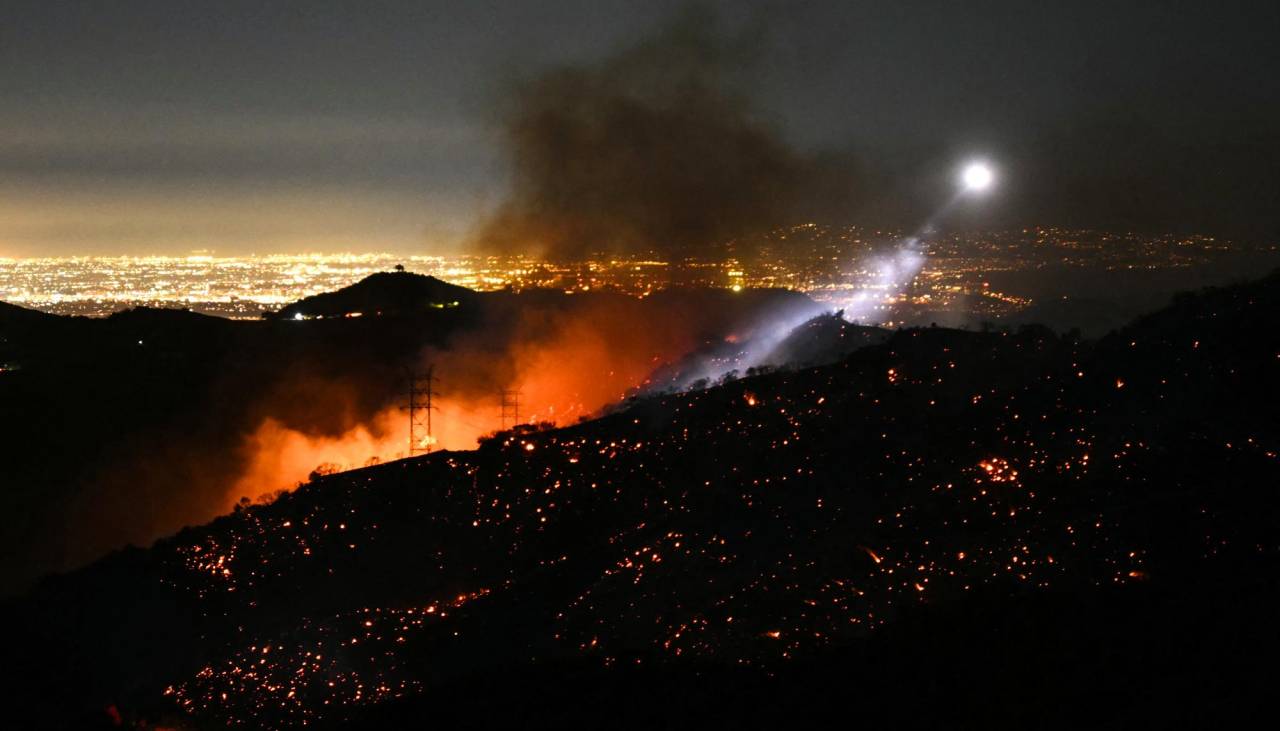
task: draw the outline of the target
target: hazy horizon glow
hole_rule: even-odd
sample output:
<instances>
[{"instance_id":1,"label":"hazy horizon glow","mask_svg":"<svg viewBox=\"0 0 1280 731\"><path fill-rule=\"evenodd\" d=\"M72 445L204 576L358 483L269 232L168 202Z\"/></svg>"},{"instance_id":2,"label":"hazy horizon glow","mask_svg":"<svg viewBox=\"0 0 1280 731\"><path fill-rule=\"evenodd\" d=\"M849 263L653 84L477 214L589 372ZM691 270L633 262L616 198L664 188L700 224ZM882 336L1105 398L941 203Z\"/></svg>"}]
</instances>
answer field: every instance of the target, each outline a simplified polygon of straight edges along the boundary
<instances>
[{"instance_id":1,"label":"hazy horizon glow","mask_svg":"<svg viewBox=\"0 0 1280 731\"><path fill-rule=\"evenodd\" d=\"M317 186L309 189L247 185L235 190L211 186L169 190L138 186L103 191L85 187L59 191L25 190L0 184L0 258L36 258L66 256L182 256L195 252L232 256L385 251L395 253L445 253L458 249L478 206L465 200L436 200L408 191Z\"/></svg>"}]
</instances>

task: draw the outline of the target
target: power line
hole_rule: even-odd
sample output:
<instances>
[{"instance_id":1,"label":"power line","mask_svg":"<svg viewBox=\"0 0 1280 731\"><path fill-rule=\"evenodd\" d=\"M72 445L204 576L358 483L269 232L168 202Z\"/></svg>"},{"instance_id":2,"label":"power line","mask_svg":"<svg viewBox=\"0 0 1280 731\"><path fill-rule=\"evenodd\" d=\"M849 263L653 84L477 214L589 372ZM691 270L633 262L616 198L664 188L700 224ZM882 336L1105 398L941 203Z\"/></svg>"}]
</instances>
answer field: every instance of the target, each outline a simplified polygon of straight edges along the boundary
<instances>
[{"instance_id":1,"label":"power line","mask_svg":"<svg viewBox=\"0 0 1280 731\"><path fill-rule=\"evenodd\" d=\"M431 452L435 442L431 412L438 409L433 403L435 382L434 365L429 365L424 371L410 373L408 380L409 384L407 404L401 408L409 413L409 455Z\"/></svg>"},{"instance_id":2,"label":"power line","mask_svg":"<svg viewBox=\"0 0 1280 731\"><path fill-rule=\"evenodd\" d=\"M519 416L519 400L521 392L515 389L503 389L500 391L501 401L501 430L506 430L508 426L513 427L520 423Z\"/></svg>"}]
</instances>

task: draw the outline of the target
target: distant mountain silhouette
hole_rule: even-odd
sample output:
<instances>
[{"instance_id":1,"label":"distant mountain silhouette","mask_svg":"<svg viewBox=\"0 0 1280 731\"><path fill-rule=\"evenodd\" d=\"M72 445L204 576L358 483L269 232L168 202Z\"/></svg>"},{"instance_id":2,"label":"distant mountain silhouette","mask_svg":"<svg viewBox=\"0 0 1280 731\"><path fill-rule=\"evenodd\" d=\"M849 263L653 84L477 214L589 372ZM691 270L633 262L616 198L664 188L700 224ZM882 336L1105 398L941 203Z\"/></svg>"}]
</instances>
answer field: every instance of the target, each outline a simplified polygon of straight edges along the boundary
<instances>
[{"instance_id":1,"label":"distant mountain silhouette","mask_svg":"<svg viewBox=\"0 0 1280 731\"><path fill-rule=\"evenodd\" d=\"M23 344L34 337L61 337L60 333L64 330L65 318L6 303L0 301L0 370L12 372L23 366L26 354Z\"/></svg>"},{"instance_id":2,"label":"distant mountain silhouette","mask_svg":"<svg viewBox=\"0 0 1280 731\"><path fill-rule=\"evenodd\" d=\"M1096 342L1060 336L1042 327L979 333L936 328L897 331L831 365L746 378L699 391L640 399L630 409L566 429L501 432L476 451L442 453L319 478L293 493L46 582L0 617L15 633L9 661L31 713L49 726L102 717L105 706L150 725L404 727L428 718L448 727L812 724L836 714L883 724L993 728L1206 725L1270 714L1267 674L1254 671L1280 651L1272 610L1280 593L1280 428L1270 407L1280 396L1280 272L1255 283L1181 296L1169 307ZM838 323L818 322L814 329L839 335Z\"/></svg>"},{"instance_id":3,"label":"distant mountain silhouette","mask_svg":"<svg viewBox=\"0 0 1280 731\"><path fill-rule=\"evenodd\" d=\"M144 307L132 308L115 312L103 319L112 326L133 331L147 331L156 330L179 331L187 328L224 327L227 322L225 318L204 314L187 309Z\"/></svg>"},{"instance_id":4,"label":"distant mountain silhouette","mask_svg":"<svg viewBox=\"0 0 1280 731\"><path fill-rule=\"evenodd\" d=\"M56 319L56 316L0 301L0 323L7 324L16 322L31 321L45 321Z\"/></svg>"},{"instance_id":5,"label":"distant mountain silhouette","mask_svg":"<svg viewBox=\"0 0 1280 731\"><path fill-rule=\"evenodd\" d=\"M472 303L478 294L469 289L448 283L434 277L399 271L374 273L356 283L338 290L305 298L281 309L274 317L287 319L296 317L311 318L342 317L351 314L383 315L415 313L430 308L456 307Z\"/></svg>"},{"instance_id":6,"label":"distant mountain silhouette","mask_svg":"<svg viewBox=\"0 0 1280 731\"><path fill-rule=\"evenodd\" d=\"M0 302L0 338L21 338L38 328L47 327L54 327L65 318L3 302Z\"/></svg>"}]
</instances>

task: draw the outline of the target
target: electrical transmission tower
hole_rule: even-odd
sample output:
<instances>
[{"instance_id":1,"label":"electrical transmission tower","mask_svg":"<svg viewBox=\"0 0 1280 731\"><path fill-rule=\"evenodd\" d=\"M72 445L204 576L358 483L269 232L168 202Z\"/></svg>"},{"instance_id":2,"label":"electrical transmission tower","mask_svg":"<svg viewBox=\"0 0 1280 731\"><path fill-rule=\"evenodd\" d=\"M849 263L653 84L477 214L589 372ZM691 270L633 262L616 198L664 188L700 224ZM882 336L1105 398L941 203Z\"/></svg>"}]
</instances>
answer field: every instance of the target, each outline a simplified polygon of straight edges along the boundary
<instances>
[{"instance_id":1,"label":"electrical transmission tower","mask_svg":"<svg viewBox=\"0 0 1280 731\"><path fill-rule=\"evenodd\" d=\"M519 416L519 405L520 391L513 389L504 389L500 391L501 397L501 429L506 430L509 426L514 427L520 423Z\"/></svg>"},{"instance_id":2,"label":"electrical transmission tower","mask_svg":"<svg viewBox=\"0 0 1280 731\"><path fill-rule=\"evenodd\" d=\"M431 452L435 441L432 422L432 411L437 408L433 403L435 379L433 365L427 367L425 371L411 373L409 379L408 402L403 408L409 414L409 455Z\"/></svg>"}]
</instances>

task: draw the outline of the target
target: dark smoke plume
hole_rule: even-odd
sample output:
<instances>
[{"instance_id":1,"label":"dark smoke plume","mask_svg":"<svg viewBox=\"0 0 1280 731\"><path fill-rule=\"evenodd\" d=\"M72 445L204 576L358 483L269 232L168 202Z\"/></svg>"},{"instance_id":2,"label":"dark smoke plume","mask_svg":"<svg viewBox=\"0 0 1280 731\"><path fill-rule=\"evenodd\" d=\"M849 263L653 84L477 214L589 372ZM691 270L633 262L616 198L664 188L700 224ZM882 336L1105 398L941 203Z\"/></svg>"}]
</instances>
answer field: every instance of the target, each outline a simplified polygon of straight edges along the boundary
<instances>
[{"instance_id":1,"label":"dark smoke plume","mask_svg":"<svg viewBox=\"0 0 1280 731\"><path fill-rule=\"evenodd\" d=\"M793 148L774 127L757 115L746 95L732 82L746 64L743 53L717 32L713 17L691 11L650 39L592 65L556 67L518 85L502 120L512 168L511 195L481 227L478 244L491 250L539 252L553 259L574 258L593 252L622 253L696 254L700 248L804 218L848 201L854 187L850 167L831 157L808 154Z\"/></svg>"}]
</instances>

